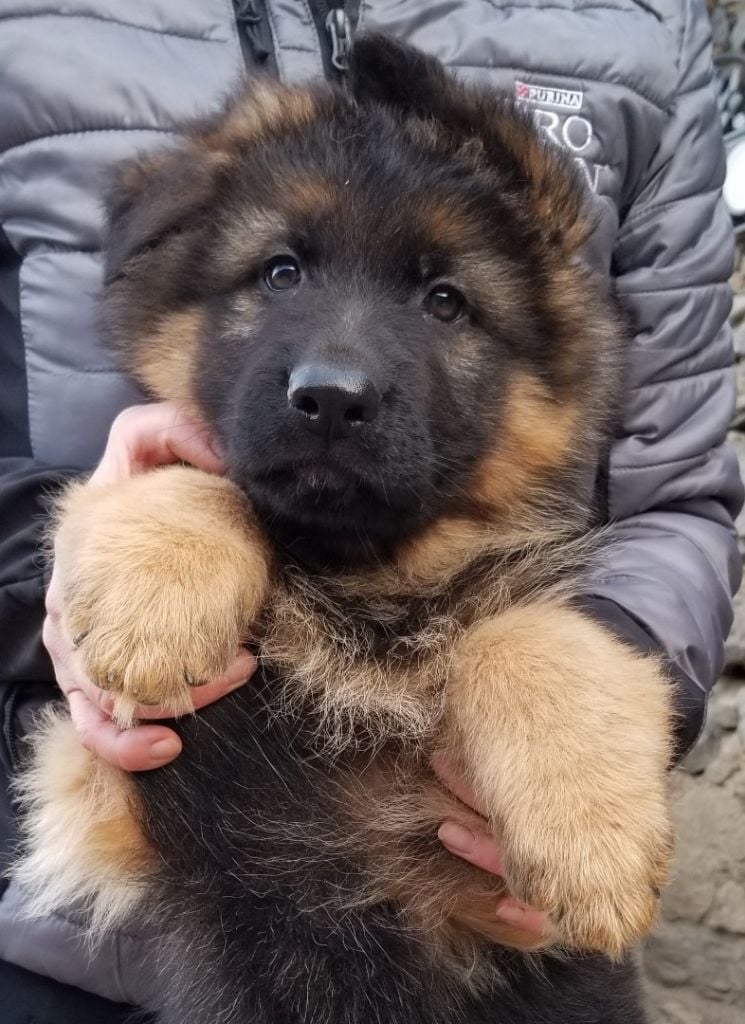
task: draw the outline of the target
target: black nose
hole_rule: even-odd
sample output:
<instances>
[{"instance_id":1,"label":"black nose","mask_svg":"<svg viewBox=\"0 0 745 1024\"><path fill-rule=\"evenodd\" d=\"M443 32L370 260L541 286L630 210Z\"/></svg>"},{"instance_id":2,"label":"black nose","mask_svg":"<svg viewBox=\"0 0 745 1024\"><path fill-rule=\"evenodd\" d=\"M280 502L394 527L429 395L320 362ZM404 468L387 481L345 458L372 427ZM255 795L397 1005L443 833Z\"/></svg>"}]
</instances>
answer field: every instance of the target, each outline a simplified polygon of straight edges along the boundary
<instances>
[{"instance_id":1,"label":"black nose","mask_svg":"<svg viewBox=\"0 0 745 1024\"><path fill-rule=\"evenodd\" d=\"M347 436L352 430L376 419L379 411L380 401L378 390L368 376L359 370L322 363L306 363L294 368L289 379L288 396L289 404L303 417L304 425L313 432L331 438Z\"/></svg>"}]
</instances>

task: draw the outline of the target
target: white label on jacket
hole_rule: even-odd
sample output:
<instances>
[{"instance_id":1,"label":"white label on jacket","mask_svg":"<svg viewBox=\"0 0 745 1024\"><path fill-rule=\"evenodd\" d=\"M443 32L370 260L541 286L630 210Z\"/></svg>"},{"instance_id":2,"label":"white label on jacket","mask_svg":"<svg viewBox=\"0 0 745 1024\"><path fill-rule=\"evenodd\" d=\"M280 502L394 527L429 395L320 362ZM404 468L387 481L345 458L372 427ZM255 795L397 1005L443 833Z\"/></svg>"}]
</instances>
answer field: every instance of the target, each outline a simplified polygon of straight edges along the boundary
<instances>
[{"instance_id":1,"label":"white label on jacket","mask_svg":"<svg viewBox=\"0 0 745 1024\"><path fill-rule=\"evenodd\" d=\"M572 90L556 87L531 84L525 83L518 80L515 84L515 97L519 101L544 106L548 106L561 109L576 111L581 110L585 94L580 90Z\"/></svg>"}]
</instances>

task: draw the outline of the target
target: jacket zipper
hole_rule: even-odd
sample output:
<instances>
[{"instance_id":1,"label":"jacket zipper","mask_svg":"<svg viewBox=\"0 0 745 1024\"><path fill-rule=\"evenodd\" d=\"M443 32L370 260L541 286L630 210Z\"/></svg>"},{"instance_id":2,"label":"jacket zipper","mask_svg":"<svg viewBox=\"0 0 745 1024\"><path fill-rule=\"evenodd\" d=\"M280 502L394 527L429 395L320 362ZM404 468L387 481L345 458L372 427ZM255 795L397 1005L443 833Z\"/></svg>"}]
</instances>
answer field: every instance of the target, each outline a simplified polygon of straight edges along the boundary
<instances>
[{"instance_id":1,"label":"jacket zipper","mask_svg":"<svg viewBox=\"0 0 745 1024\"><path fill-rule=\"evenodd\" d=\"M351 20L342 6L330 8L325 20L325 27L331 41L331 64L340 74L344 74L349 68L349 54L351 46L352 32Z\"/></svg>"},{"instance_id":2,"label":"jacket zipper","mask_svg":"<svg viewBox=\"0 0 745 1024\"><path fill-rule=\"evenodd\" d=\"M353 23L350 11L356 12L358 5L356 0L308 0L318 35L324 67L327 75L341 82L349 66L348 61L353 33ZM248 67L262 67L277 74L276 61L272 46L264 0L233 0L236 21L244 61Z\"/></svg>"},{"instance_id":3,"label":"jacket zipper","mask_svg":"<svg viewBox=\"0 0 745 1024\"><path fill-rule=\"evenodd\" d=\"M348 10L350 4L340 0L309 0L319 37L324 64L328 75L341 81L349 66L348 61L353 33L353 25Z\"/></svg>"}]
</instances>

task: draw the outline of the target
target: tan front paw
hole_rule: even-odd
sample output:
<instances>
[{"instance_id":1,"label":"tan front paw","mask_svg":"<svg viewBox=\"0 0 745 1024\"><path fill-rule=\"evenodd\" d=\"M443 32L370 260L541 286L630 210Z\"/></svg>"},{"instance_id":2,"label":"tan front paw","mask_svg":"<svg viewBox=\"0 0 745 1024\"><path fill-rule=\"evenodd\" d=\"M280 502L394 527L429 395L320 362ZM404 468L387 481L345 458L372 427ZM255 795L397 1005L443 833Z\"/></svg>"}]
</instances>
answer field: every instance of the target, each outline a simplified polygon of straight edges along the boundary
<instances>
[{"instance_id":1,"label":"tan front paw","mask_svg":"<svg viewBox=\"0 0 745 1024\"><path fill-rule=\"evenodd\" d=\"M516 897L550 915L567 946L619 955L649 931L656 913L659 889L667 875L671 841L666 801L667 771L670 755L670 686L655 659L641 656L574 609L553 603L537 602L515 607L469 631L462 640L448 690L447 714L452 737L446 741L457 756L503 847L509 885Z\"/></svg>"},{"instance_id":2,"label":"tan front paw","mask_svg":"<svg viewBox=\"0 0 745 1024\"><path fill-rule=\"evenodd\" d=\"M523 901L546 912L556 927L560 943L575 949L602 952L616 959L649 932L657 916L660 892L668 874L672 845L669 823L663 815L656 813L651 816L646 829L640 828L639 818L625 826L622 819L602 827L588 821L585 830L578 821L573 828L554 828L505 840L504 853L510 890ZM634 814L631 806L626 813Z\"/></svg>"},{"instance_id":3,"label":"tan front paw","mask_svg":"<svg viewBox=\"0 0 745 1024\"><path fill-rule=\"evenodd\" d=\"M88 675L95 684L115 694L114 716L125 725L132 722L137 704L163 705L180 713L193 707L188 688L221 676L246 640L266 596L269 552L257 528L247 501L231 483L189 468L170 467L104 487L82 486L70 492L64 502L54 549L62 579L65 623L81 652Z\"/></svg>"}]
</instances>

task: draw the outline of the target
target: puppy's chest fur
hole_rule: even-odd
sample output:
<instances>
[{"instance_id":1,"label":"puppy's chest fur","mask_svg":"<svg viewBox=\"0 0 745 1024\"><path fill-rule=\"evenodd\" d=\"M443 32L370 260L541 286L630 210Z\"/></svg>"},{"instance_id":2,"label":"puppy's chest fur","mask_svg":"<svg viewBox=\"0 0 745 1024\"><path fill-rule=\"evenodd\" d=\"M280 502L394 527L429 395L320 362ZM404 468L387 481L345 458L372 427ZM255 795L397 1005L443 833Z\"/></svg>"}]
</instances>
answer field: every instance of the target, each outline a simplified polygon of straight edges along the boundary
<instances>
[{"instance_id":1,"label":"puppy's chest fur","mask_svg":"<svg viewBox=\"0 0 745 1024\"><path fill-rule=\"evenodd\" d=\"M597 535L566 530L553 530L536 541L507 544L482 536L476 551L463 551L460 563L447 574L427 583L390 568L371 571L363 575L316 576L288 562L280 567L255 637L261 662L281 681L278 701L293 711L308 705L317 713L324 742L339 749L360 732L381 742L404 736L410 745L433 735L440 717L456 647L470 628L537 596L568 598L581 587L583 571L599 542Z\"/></svg>"}]
</instances>

